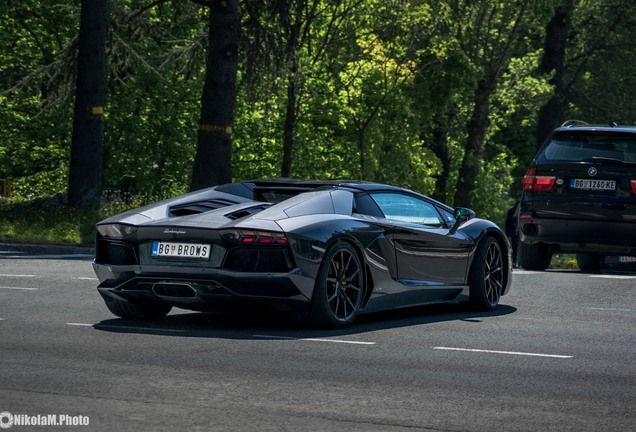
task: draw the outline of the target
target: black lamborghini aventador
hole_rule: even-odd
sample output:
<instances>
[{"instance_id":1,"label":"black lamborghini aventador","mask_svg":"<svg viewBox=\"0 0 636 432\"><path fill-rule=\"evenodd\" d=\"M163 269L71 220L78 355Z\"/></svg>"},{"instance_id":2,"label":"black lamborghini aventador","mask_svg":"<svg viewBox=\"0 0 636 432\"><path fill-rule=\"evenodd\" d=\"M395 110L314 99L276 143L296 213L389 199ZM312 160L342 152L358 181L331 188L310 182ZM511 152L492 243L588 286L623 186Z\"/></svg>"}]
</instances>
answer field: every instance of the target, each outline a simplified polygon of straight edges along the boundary
<instances>
[{"instance_id":1,"label":"black lamborghini aventador","mask_svg":"<svg viewBox=\"0 0 636 432\"><path fill-rule=\"evenodd\" d=\"M354 181L255 180L218 186L177 197L115 216L98 223L94 268L100 282L98 289L110 311L119 317L135 319L155 319L163 317L174 307L198 311L226 309L249 302L260 302L287 310L301 311L313 324L324 327L341 327L349 324L361 313L434 303L466 301L477 310L493 310L511 286L511 260L506 237L493 222L476 218L473 211L463 208L453 209L428 197L394 186Z\"/></svg>"}]
</instances>

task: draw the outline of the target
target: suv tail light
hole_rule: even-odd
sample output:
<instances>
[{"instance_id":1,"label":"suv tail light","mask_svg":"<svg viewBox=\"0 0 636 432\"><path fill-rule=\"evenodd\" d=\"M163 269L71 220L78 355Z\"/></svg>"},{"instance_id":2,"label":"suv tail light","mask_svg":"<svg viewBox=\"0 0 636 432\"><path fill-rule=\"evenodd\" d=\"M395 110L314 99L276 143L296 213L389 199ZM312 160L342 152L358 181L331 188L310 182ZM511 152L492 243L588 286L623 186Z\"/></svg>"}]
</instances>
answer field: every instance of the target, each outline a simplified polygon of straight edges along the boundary
<instances>
[{"instance_id":1,"label":"suv tail light","mask_svg":"<svg viewBox=\"0 0 636 432\"><path fill-rule=\"evenodd\" d=\"M630 181L631 185L632 191L635 195L636 193L636 180L632 180Z\"/></svg>"},{"instance_id":2,"label":"suv tail light","mask_svg":"<svg viewBox=\"0 0 636 432\"><path fill-rule=\"evenodd\" d=\"M526 173L523 179L523 190L536 191L547 191L551 190L555 182L556 178L555 176L536 176L536 168L530 167Z\"/></svg>"}]
</instances>

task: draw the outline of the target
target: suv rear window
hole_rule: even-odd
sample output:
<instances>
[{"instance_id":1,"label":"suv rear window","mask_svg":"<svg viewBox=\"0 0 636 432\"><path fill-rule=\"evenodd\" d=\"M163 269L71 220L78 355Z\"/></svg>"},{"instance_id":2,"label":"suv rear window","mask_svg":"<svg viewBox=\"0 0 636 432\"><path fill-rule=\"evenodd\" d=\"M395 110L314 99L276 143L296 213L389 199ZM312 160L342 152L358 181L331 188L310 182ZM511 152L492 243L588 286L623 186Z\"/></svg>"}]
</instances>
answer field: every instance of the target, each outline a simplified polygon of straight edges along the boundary
<instances>
[{"instance_id":1,"label":"suv rear window","mask_svg":"<svg viewBox=\"0 0 636 432\"><path fill-rule=\"evenodd\" d=\"M561 134L555 135L553 139L545 149L542 156L546 161L581 161L590 160L593 158L602 158L613 159L625 162L636 162L636 136L629 136L616 134L586 133L574 133L570 134Z\"/></svg>"}]
</instances>

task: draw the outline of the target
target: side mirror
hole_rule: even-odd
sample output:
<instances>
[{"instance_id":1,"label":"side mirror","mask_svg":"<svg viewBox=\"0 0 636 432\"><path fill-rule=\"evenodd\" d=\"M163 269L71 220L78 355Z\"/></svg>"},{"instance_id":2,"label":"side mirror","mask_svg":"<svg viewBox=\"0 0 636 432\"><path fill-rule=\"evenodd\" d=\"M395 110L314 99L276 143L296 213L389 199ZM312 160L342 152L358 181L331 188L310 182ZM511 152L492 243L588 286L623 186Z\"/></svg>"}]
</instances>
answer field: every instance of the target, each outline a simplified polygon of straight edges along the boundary
<instances>
[{"instance_id":1,"label":"side mirror","mask_svg":"<svg viewBox=\"0 0 636 432\"><path fill-rule=\"evenodd\" d=\"M476 214L473 210L466 208L460 207L455 209L454 214L456 221L449 232L449 234L454 234L461 225L466 222L474 218Z\"/></svg>"}]
</instances>

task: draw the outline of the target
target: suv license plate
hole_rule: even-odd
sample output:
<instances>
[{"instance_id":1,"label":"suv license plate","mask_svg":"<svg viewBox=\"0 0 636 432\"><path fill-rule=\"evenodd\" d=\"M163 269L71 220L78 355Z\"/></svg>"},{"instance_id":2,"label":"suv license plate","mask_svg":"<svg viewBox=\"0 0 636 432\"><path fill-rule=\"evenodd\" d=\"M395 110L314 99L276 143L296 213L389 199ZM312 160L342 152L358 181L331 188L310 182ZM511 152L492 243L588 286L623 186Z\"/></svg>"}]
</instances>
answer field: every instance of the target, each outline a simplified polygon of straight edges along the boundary
<instances>
[{"instance_id":1,"label":"suv license plate","mask_svg":"<svg viewBox=\"0 0 636 432\"><path fill-rule=\"evenodd\" d=\"M589 190L604 191L611 191L615 190L616 186L616 181L612 180L581 179L570 179L570 188L575 189Z\"/></svg>"},{"instance_id":2,"label":"suv license plate","mask_svg":"<svg viewBox=\"0 0 636 432\"><path fill-rule=\"evenodd\" d=\"M183 258L204 259L208 259L210 256L211 246L208 244L186 243L162 242L155 241L153 243L151 256L156 257L172 257Z\"/></svg>"}]
</instances>

